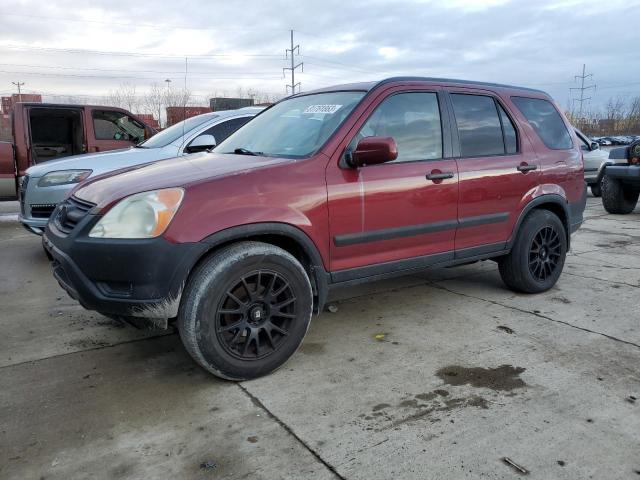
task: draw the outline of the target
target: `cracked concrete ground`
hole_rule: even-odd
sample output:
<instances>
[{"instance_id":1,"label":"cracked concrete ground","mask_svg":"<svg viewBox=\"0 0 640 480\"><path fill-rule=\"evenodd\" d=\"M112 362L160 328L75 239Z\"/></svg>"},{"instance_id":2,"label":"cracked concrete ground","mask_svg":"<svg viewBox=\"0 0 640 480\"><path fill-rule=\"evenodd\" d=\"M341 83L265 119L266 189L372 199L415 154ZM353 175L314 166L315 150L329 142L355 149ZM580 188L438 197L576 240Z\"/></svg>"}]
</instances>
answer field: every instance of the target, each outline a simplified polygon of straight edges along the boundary
<instances>
[{"instance_id":1,"label":"cracked concrete ground","mask_svg":"<svg viewBox=\"0 0 640 480\"><path fill-rule=\"evenodd\" d=\"M315 318L302 348L284 368L267 377L237 384L221 381L202 371L187 357L177 335L138 331L79 308L53 281L38 238L27 233L12 220L0 221L0 326L0 479L143 478L373 479L516 478L520 473L503 461L504 456L528 471L530 479L640 478L640 318L637 301L640 287L640 213L617 217L605 213L598 199L589 198L586 225L575 235L564 273L555 289L537 296L517 295L505 289L491 261L347 289L336 294L338 312Z\"/></svg>"}]
</instances>

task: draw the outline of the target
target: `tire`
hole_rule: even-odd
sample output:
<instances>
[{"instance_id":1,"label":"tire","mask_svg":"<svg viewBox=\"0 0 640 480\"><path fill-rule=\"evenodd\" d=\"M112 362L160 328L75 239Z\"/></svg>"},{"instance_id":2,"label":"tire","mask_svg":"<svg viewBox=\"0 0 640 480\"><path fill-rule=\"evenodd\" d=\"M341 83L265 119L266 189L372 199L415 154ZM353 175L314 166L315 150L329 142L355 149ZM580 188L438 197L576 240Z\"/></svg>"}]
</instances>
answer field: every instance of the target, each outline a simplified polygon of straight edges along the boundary
<instances>
[{"instance_id":1,"label":"tire","mask_svg":"<svg viewBox=\"0 0 640 480\"><path fill-rule=\"evenodd\" d=\"M567 251L567 241L566 230L561 220L553 213L547 210L534 209L525 218L521 225L512 248L509 254L498 259L499 271L504 282L511 290L524 293L538 293L546 291L555 285L563 269Z\"/></svg>"},{"instance_id":2,"label":"tire","mask_svg":"<svg viewBox=\"0 0 640 480\"><path fill-rule=\"evenodd\" d=\"M602 193L601 182L597 182L599 183L591 184L590 185L591 192L594 197L601 197Z\"/></svg>"},{"instance_id":3,"label":"tire","mask_svg":"<svg viewBox=\"0 0 640 480\"><path fill-rule=\"evenodd\" d=\"M640 192L627 186L626 188L620 180L609 177L605 175L602 180L602 202L605 209L608 213L615 214L628 214L634 211L637 204Z\"/></svg>"},{"instance_id":4,"label":"tire","mask_svg":"<svg viewBox=\"0 0 640 480\"><path fill-rule=\"evenodd\" d=\"M208 371L221 378L239 381L266 375L283 365L295 352L300 345L309 327L313 306L312 287L305 269L296 258L281 248L261 242L241 242L224 248L209 257L193 271L184 290L178 315L178 329L185 348L197 363Z\"/></svg>"}]
</instances>

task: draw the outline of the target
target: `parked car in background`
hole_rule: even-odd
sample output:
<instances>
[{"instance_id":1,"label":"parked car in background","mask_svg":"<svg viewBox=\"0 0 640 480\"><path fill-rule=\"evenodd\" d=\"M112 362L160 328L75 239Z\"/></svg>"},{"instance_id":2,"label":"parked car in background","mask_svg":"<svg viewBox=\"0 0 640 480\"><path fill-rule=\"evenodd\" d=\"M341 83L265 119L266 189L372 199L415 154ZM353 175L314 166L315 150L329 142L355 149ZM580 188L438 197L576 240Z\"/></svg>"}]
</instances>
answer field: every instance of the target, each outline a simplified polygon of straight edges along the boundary
<instances>
[{"instance_id":1,"label":"parked car in background","mask_svg":"<svg viewBox=\"0 0 640 480\"><path fill-rule=\"evenodd\" d=\"M263 109L255 106L236 110L214 112L193 117L169 127L147 140L133 147L101 153L81 155L50 162L29 168L21 183L19 221L32 233L41 234L56 205L65 198L68 192L83 180L111 171L146 163L203 151L216 146Z\"/></svg>"},{"instance_id":2,"label":"parked car in background","mask_svg":"<svg viewBox=\"0 0 640 480\"><path fill-rule=\"evenodd\" d=\"M608 138L604 137L600 137L597 141L602 146L611 146L612 144L612 143Z\"/></svg>"},{"instance_id":3,"label":"parked car in background","mask_svg":"<svg viewBox=\"0 0 640 480\"><path fill-rule=\"evenodd\" d=\"M640 141L636 141L627 147L615 149L611 151L609 159L612 164L606 166L602 183L602 199L603 205L606 211L613 214L628 214L634 211L640 196Z\"/></svg>"},{"instance_id":4,"label":"parked car in background","mask_svg":"<svg viewBox=\"0 0 640 480\"><path fill-rule=\"evenodd\" d=\"M189 169L177 158L86 182L56 208L43 236L43 244L51 255L53 272L62 287L85 307L110 315L153 319L154 325L165 327L175 317L182 342L195 361L214 375L236 380L260 377L278 368L297 350L307 332L313 311L320 312L330 289L416 272L430 266L450 266L488 259L495 260L504 283L515 292L538 293L553 287L562 272L572 233L581 226L586 199L582 154L570 124L545 92L531 89L459 80L408 77L340 86L294 95L271 107L208 153L191 157Z\"/></svg>"},{"instance_id":5,"label":"parked car in background","mask_svg":"<svg viewBox=\"0 0 640 480\"><path fill-rule=\"evenodd\" d=\"M585 181L590 188L593 195L597 197L601 196L601 182L604 172L604 168L609 157L609 153L601 149L597 141L588 137L579 130L575 129L583 155L584 163L584 175Z\"/></svg>"},{"instance_id":6,"label":"parked car in background","mask_svg":"<svg viewBox=\"0 0 640 480\"><path fill-rule=\"evenodd\" d=\"M0 200L11 200L17 197L20 178L30 166L37 165L59 158L72 156L90 152L99 152L123 148L134 145L154 135L156 131L135 115L123 109L113 107L80 105L65 105L41 103L16 103L12 110L12 118L13 142L0 142Z\"/></svg>"}]
</instances>

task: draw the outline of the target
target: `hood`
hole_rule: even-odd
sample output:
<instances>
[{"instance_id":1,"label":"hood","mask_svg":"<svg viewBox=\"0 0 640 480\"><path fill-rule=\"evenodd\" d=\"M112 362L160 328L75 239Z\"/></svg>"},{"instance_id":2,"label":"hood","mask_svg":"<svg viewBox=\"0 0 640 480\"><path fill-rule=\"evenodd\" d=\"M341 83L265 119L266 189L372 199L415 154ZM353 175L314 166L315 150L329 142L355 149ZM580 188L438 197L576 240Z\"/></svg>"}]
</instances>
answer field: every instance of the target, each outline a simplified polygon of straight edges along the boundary
<instances>
[{"instance_id":1,"label":"hood","mask_svg":"<svg viewBox=\"0 0 640 480\"><path fill-rule=\"evenodd\" d=\"M163 158L162 153L162 149L149 149L129 147L128 148L96 153L77 155L49 161L30 167L26 173L32 177L41 177L48 173L53 171L77 169L91 169L94 175L136 164ZM175 150L165 157L175 155Z\"/></svg>"},{"instance_id":2,"label":"hood","mask_svg":"<svg viewBox=\"0 0 640 480\"><path fill-rule=\"evenodd\" d=\"M202 153L162 161L106 176L82 184L73 194L79 198L96 204L100 210L125 197L136 193L170 187L186 187L191 184L200 183L214 178L245 173L257 169L288 162L294 162L295 160L282 158L242 155L211 153Z\"/></svg>"}]
</instances>

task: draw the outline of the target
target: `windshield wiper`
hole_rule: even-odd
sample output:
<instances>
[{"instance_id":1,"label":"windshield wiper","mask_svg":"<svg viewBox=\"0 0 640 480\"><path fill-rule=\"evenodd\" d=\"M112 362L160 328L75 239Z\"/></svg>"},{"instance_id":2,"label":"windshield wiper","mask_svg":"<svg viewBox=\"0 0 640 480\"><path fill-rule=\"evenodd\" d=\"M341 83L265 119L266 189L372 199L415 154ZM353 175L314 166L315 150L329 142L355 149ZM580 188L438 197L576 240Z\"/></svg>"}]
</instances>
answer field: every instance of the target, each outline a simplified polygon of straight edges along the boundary
<instances>
[{"instance_id":1,"label":"windshield wiper","mask_svg":"<svg viewBox=\"0 0 640 480\"><path fill-rule=\"evenodd\" d=\"M244 148L240 147L242 148L236 148L233 153L236 154L246 155L257 156L262 156L264 152L254 152L248 149Z\"/></svg>"}]
</instances>

